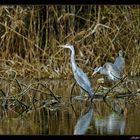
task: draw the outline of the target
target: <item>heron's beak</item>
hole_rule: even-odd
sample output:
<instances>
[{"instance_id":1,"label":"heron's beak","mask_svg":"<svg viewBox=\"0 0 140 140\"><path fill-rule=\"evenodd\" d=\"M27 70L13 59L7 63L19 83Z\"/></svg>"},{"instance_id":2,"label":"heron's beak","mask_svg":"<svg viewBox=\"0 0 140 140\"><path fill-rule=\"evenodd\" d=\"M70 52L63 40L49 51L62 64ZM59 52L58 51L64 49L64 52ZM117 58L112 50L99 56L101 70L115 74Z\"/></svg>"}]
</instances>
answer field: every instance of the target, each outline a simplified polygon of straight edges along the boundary
<instances>
[{"instance_id":1,"label":"heron's beak","mask_svg":"<svg viewBox=\"0 0 140 140\"><path fill-rule=\"evenodd\" d=\"M58 47L64 48L64 45L59 45Z\"/></svg>"},{"instance_id":2,"label":"heron's beak","mask_svg":"<svg viewBox=\"0 0 140 140\"><path fill-rule=\"evenodd\" d=\"M102 67L101 66L99 67L95 67L97 68L93 69L93 73L92 76L99 72Z\"/></svg>"},{"instance_id":3,"label":"heron's beak","mask_svg":"<svg viewBox=\"0 0 140 140\"><path fill-rule=\"evenodd\" d=\"M97 72L95 70L92 74L92 76L96 74Z\"/></svg>"},{"instance_id":4,"label":"heron's beak","mask_svg":"<svg viewBox=\"0 0 140 140\"><path fill-rule=\"evenodd\" d=\"M93 71L92 76L96 74L98 72L94 70L96 69L92 69Z\"/></svg>"}]
</instances>

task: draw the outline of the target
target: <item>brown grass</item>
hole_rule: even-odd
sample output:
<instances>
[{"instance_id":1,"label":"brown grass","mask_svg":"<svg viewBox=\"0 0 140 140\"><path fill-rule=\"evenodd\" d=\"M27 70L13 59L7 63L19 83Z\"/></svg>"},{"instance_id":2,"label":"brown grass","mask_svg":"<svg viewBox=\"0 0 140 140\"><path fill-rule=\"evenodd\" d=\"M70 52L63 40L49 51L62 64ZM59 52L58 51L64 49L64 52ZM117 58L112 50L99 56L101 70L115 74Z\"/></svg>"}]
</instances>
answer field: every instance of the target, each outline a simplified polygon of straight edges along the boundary
<instances>
[{"instance_id":1,"label":"brown grass","mask_svg":"<svg viewBox=\"0 0 140 140\"><path fill-rule=\"evenodd\" d=\"M130 75L139 75L140 73L139 41L140 17L139 15L140 11L140 6L126 5L120 5L114 6L103 5L99 6L93 5L75 5L57 5L27 6L23 6L19 5L11 6L5 5L7 6L0 6L0 67L1 75L5 74L5 70L6 71L10 69L16 71L17 75L22 77L28 76L36 78L64 78L68 79L73 76L70 68L69 61L70 53L67 51L57 47L60 44L64 44L69 42L75 45L76 55L76 61L79 66L91 77L93 67L100 65L108 61L113 62L118 53L120 49L124 49L124 55L126 63L126 72Z\"/></svg>"}]
</instances>

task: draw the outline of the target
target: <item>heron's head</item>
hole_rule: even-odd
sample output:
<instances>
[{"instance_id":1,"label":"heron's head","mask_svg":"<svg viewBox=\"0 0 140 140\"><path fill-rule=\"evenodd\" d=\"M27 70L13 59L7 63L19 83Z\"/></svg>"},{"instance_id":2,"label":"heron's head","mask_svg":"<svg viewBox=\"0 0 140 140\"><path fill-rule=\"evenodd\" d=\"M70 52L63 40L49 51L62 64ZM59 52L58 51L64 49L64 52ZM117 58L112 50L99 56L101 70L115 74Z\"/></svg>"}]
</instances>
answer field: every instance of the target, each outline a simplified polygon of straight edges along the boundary
<instances>
[{"instance_id":1,"label":"heron's head","mask_svg":"<svg viewBox=\"0 0 140 140\"><path fill-rule=\"evenodd\" d=\"M123 51L121 50L119 50L119 56L123 56Z\"/></svg>"},{"instance_id":2,"label":"heron's head","mask_svg":"<svg viewBox=\"0 0 140 140\"><path fill-rule=\"evenodd\" d=\"M112 67L111 63L108 62L104 64L103 67L104 69L108 70Z\"/></svg>"},{"instance_id":3,"label":"heron's head","mask_svg":"<svg viewBox=\"0 0 140 140\"><path fill-rule=\"evenodd\" d=\"M60 45L59 47L67 48L72 49L75 47L69 43L68 43L64 45Z\"/></svg>"}]
</instances>

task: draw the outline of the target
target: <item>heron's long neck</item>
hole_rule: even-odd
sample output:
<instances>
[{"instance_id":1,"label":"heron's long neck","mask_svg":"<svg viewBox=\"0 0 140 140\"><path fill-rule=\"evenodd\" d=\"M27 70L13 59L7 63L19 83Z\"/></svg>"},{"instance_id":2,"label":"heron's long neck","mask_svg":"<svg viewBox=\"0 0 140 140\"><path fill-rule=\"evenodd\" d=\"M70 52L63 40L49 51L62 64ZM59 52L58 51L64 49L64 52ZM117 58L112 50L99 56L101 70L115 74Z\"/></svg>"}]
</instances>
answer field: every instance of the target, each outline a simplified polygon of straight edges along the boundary
<instances>
[{"instance_id":1,"label":"heron's long neck","mask_svg":"<svg viewBox=\"0 0 140 140\"><path fill-rule=\"evenodd\" d=\"M71 50L71 61L73 72L75 70L77 66L75 62L75 52L73 47Z\"/></svg>"}]
</instances>

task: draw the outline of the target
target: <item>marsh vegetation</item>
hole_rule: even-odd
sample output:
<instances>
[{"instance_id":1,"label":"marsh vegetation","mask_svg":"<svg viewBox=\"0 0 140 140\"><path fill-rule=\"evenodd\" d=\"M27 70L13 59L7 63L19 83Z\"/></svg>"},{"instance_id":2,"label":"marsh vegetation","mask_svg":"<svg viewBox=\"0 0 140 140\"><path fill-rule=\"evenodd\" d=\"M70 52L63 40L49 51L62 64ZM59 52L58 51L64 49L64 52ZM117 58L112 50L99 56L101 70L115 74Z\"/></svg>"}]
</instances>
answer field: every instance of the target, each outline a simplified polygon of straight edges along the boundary
<instances>
[{"instance_id":1,"label":"marsh vegetation","mask_svg":"<svg viewBox=\"0 0 140 140\"><path fill-rule=\"evenodd\" d=\"M139 40L140 34L139 30L140 26L140 5L40 5L42 6L34 5L2 5L0 8L0 81L1 89L0 87L1 118L6 118L3 123L7 126L10 118L12 118L11 124L16 122L12 119L32 114L36 117L36 110L37 112L42 126L39 129L35 123L38 119L34 119L33 123L36 125L32 128L26 128L31 130L32 134L51 134L55 133L60 134L72 133L75 124L70 125L70 127L63 126L62 129L68 132L63 132L60 127L57 133L54 128L56 123L61 123L61 125L67 120L65 123L71 124L64 115L66 110L70 111L66 113L67 117L73 118L75 123L78 118L72 112L71 107L63 108L68 106L71 88L74 81L73 79L73 75L70 64L70 51L58 47L59 45L63 45L69 42L75 46L76 56L76 63L88 76L91 79L95 89L97 88L98 84L97 80L93 80L92 73L92 69L105 63L106 62L113 62L118 55L119 50L123 50L125 61L125 74L128 77L138 77L140 74L140 42ZM139 86L131 86L133 80L130 80L128 84L133 94L134 93L139 93ZM51 120L56 122L43 127L43 120L41 117L46 113L48 118L45 123ZM79 90L75 87L72 95L79 95ZM16 128L14 132L7 130L7 134L21 133L20 129L18 133ZM98 103L95 103L99 110L105 110ZM139 97L134 97L133 103L134 102L138 103ZM127 130L128 134L133 134L132 130ZM63 84L55 81L64 80ZM62 112L54 112L62 109L63 107ZM133 122L127 119L128 123L133 123ZM96 132L97 135L104 132ZM130 98L132 97L127 97L127 103ZM136 115L137 109L135 109L135 117ZM95 129L91 127L89 131ZM0 134L4 134L3 129ZM100 115L104 112L99 111ZM57 122L58 118L62 121ZM133 133L138 134L137 130ZM129 112L133 112L130 108ZM29 132L25 131L26 135ZM45 133L43 128L47 131ZM78 104L78 110L80 108ZM44 114L41 114L42 110ZM50 118L54 116L52 120ZM91 131L90 134L94 134ZM133 124L130 125L134 127ZM12 125L10 129L12 130Z\"/></svg>"},{"instance_id":2,"label":"marsh vegetation","mask_svg":"<svg viewBox=\"0 0 140 140\"><path fill-rule=\"evenodd\" d=\"M35 78L63 78L67 79L72 77L72 73L69 64L69 53L65 50L63 50L57 47L58 45L67 43L68 42L74 44L76 51L76 60L79 66L91 77L92 70L90 69L107 61L113 61L118 54L118 52L121 48L124 52L124 55L126 63L126 73L133 76L135 75L139 75L140 71L140 67L139 38L139 25L140 19L139 15L140 11L140 6L136 5L124 5L111 6L103 5L85 5L80 6L76 5L58 5L26 6L18 5L10 6L6 5L0 7L0 52L1 74L10 69L15 70L18 76L29 76Z\"/></svg>"}]
</instances>

